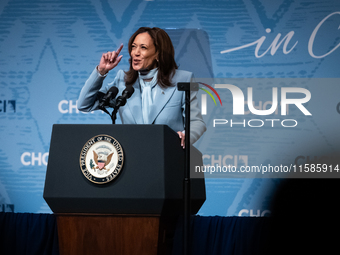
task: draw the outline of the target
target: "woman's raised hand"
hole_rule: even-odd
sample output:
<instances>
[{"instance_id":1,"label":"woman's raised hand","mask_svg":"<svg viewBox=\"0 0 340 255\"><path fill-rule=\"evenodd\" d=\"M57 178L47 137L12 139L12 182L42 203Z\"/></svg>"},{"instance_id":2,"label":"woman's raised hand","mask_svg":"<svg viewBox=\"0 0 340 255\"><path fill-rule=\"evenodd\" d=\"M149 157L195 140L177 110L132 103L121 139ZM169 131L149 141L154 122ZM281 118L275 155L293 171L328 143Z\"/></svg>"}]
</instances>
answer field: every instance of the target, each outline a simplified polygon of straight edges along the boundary
<instances>
[{"instance_id":1,"label":"woman's raised hand","mask_svg":"<svg viewBox=\"0 0 340 255\"><path fill-rule=\"evenodd\" d=\"M119 56L120 53L123 47L123 44L121 44L119 48L115 51L104 53L102 55L100 62L98 66L98 70L101 75L104 75L117 66L123 56L121 55Z\"/></svg>"}]
</instances>

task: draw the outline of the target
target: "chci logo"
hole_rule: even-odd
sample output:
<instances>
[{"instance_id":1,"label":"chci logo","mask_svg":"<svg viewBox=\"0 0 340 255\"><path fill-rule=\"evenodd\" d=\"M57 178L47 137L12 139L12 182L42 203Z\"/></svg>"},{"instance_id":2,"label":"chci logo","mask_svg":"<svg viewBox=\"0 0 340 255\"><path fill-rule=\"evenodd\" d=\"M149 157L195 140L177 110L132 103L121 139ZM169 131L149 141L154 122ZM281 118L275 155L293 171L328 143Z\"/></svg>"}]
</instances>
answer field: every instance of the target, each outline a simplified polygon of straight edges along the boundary
<instances>
[{"instance_id":1,"label":"chci logo","mask_svg":"<svg viewBox=\"0 0 340 255\"><path fill-rule=\"evenodd\" d=\"M101 184L107 183L113 180L118 176L122 169L124 157L122 148L119 142L114 138L110 136L106 135L99 135L90 139L84 146L81 152L80 157L80 167L82 172L86 178L90 181L94 183Z\"/></svg>"}]
</instances>

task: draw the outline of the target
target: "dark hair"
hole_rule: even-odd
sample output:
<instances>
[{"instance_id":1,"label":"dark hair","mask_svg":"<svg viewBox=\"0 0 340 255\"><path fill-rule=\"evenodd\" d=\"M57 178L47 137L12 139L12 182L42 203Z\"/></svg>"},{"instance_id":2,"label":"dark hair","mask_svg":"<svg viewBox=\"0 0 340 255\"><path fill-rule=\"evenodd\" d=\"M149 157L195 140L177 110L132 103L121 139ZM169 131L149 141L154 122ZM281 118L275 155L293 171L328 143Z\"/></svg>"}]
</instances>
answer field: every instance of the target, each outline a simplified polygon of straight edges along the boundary
<instances>
[{"instance_id":1,"label":"dark hair","mask_svg":"<svg viewBox=\"0 0 340 255\"><path fill-rule=\"evenodd\" d=\"M141 27L130 37L128 45L128 50L130 55L129 64L130 62L130 67L129 71L125 72L125 79L126 85L131 85L137 80L138 76L138 71L135 71L132 67L131 53L132 49L132 45L135 39L138 34L147 32L151 36L157 53L158 51L158 66L159 70L157 79L160 86L165 87L173 86L171 80L175 72L178 67L175 61L174 56L174 48L170 38L166 32L162 29L156 27L152 28L146 27Z\"/></svg>"}]
</instances>

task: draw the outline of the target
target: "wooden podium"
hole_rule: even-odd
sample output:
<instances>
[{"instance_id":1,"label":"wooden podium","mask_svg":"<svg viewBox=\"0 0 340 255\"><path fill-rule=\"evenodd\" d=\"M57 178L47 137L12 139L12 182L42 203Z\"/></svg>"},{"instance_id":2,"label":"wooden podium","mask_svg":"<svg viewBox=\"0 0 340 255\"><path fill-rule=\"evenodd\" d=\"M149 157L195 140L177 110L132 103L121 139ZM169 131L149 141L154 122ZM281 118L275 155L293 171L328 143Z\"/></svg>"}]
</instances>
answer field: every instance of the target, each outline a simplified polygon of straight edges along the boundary
<instances>
[{"instance_id":1,"label":"wooden podium","mask_svg":"<svg viewBox=\"0 0 340 255\"><path fill-rule=\"evenodd\" d=\"M49 158L45 183L44 198L52 210L57 216L60 255L75 254L149 254L171 254L171 239L174 233L177 218L183 211L184 150L180 146L178 135L166 125L54 125L52 133ZM107 135L119 142L124 153L121 171L112 181L105 183L89 180L81 169L81 154L87 142L98 135ZM192 171L196 178L192 179L191 190L192 198L191 202L192 214L196 214L205 200L205 186L203 176L199 176ZM191 150L192 168L196 165L202 165L202 155L193 146Z\"/></svg>"}]
</instances>

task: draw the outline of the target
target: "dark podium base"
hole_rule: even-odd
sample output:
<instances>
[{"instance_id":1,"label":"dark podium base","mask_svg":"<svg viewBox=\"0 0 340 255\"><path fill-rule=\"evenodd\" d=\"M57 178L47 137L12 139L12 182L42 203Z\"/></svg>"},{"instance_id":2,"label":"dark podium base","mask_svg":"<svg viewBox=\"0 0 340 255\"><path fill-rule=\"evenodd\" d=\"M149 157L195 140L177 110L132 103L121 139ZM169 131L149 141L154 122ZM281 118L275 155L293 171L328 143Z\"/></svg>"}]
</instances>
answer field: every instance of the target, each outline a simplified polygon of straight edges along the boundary
<instances>
[{"instance_id":1,"label":"dark podium base","mask_svg":"<svg viewBox=\"0 0 340 255\"><path fill-rule=\"evenodd\" d=\"M69 214L57 214L58 234L60 255L72 255L77 254L88 255L99 254L104 255L108 254L123 255L129 254L150 255L160 255L171 254L171 243L168 239L169 236L173 236L174 229L176 224L168 220L161 219L161 217L153 215L147 216L138 215L134 216L130 215L105 215L101 214L96 215L90 214L75 215Z\"/></svg>"}]
</instances>

